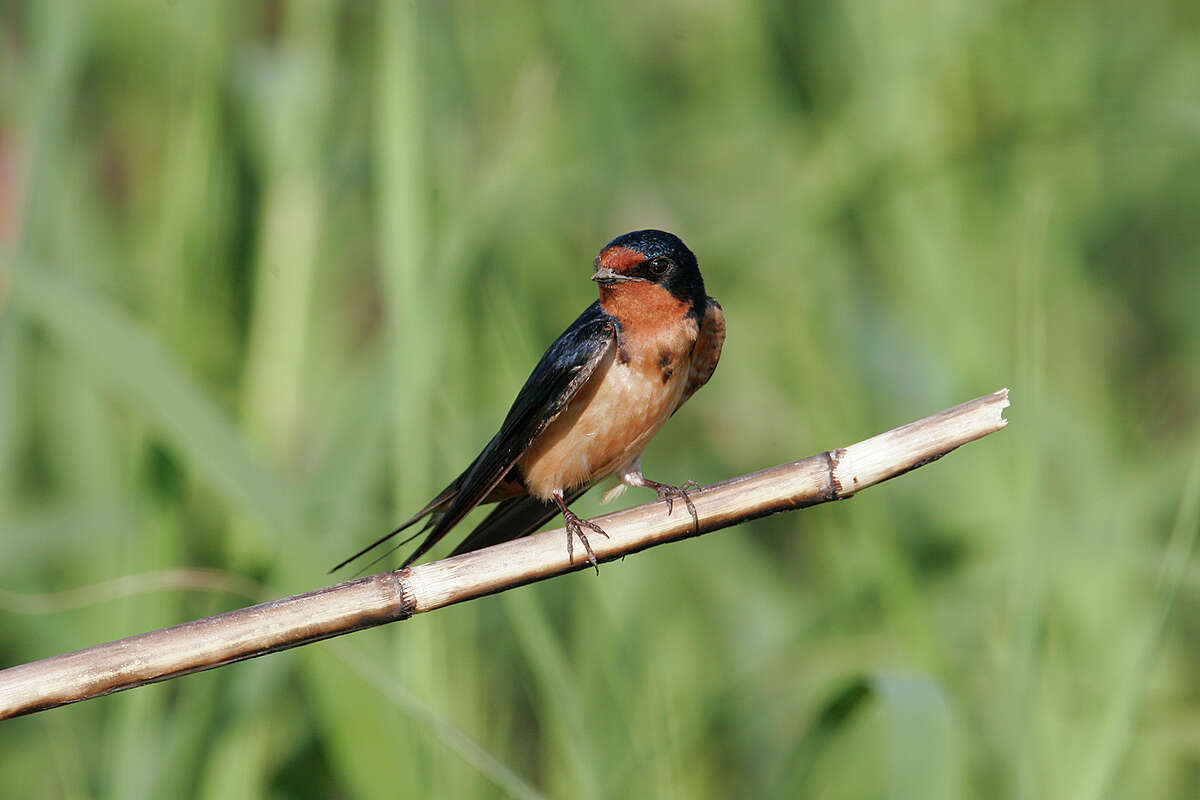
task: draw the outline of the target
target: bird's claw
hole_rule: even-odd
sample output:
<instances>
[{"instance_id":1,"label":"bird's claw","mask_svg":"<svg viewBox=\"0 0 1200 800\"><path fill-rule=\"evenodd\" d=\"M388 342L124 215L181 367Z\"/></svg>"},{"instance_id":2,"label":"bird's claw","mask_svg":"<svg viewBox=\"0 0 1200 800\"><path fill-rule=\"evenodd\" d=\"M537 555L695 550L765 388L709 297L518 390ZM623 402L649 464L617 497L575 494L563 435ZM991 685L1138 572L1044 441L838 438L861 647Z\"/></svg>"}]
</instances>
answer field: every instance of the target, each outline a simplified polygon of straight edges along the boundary
<instances>
[{"instance_id":1,"label":"bird's claw","mask_svg":"<svg viewBox=\"0 0 1200 800\"><path fill-rule=\"evenodd\" d=\"M598 561L591 545L583 531L584 526L608 538L607 532L597 524L589 520L581 518L567 510L564 514L565 526L567 530L567 545L569 561L573 563L574 558L573 549L573 541L576 536L580 539L588 555L588 563L595 569L598 576Z\"/></svg>"},{"instance_id":2,"label":"bird's claw","mask_svg":"<svg viewBox=\"0 0 1200 800\"><path fill-rule=\"evenodd\" d=\"M698 514L688 493L689 489L700 488L700 483L690 479L679 486L674 486L653 481L646 481L646 485L654 489L658 496L659 500L665 500L668 507L668 515L672 514L674 501L677 497L682 499L693 521L695 532L699 532Z\"/></svg>"}]
</instances>

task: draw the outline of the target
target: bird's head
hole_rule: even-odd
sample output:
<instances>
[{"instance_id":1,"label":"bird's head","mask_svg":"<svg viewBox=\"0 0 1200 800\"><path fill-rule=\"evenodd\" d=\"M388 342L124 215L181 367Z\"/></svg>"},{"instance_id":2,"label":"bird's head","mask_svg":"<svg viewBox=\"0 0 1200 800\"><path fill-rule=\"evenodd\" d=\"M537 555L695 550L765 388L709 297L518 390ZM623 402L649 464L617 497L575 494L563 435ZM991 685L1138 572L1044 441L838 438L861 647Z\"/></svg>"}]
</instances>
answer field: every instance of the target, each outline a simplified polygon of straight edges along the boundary
<instances>
[{"instance_id":1,"label":"bird's head","mask_svg":"<svg viewBox=\"0 0 1200 800\"><path fill-rule=\"evenodd\" d=\"M657 230L641 230L625 234L614 239L605 246L595 260L595 272L591 278L600 285L600 297L602 306L638 304L665 298L664 293L695 314L701 312L706 301L705 289L696 258L682 240L670 233Z\"/></svg>"}]
</instances>

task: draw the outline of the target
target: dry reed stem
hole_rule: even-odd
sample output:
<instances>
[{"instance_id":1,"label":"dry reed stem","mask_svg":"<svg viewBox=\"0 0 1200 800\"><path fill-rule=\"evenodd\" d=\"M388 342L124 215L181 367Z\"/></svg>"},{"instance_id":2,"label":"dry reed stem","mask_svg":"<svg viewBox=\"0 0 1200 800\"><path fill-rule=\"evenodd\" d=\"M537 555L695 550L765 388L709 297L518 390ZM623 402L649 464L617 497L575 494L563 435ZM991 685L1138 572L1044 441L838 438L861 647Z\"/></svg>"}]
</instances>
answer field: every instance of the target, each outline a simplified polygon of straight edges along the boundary
<instances>
[{"instance_id":1,"label":"dry reed stem","mask_svg":"<svg viewBox=\"0 0 1200 800\"><path fill-rule=\"evenodd\" d=\"M443 560L361 578L325 588L14 667L0 671L0 720L191 673L402 619L456 603L588 567L580 547L573 562L568 559L564 531L560 528ZM742 476L690 492L699 518L698 528L680 502L669 516L661 500L596 519L610 536L590 536L597 558L604 563L653 546L709 532L767 515L849 497L859 491L937 459L958 447L1005 427L1002 411L1009 405L1007 388L843 448Z\"/></svg>"}]
</instances>

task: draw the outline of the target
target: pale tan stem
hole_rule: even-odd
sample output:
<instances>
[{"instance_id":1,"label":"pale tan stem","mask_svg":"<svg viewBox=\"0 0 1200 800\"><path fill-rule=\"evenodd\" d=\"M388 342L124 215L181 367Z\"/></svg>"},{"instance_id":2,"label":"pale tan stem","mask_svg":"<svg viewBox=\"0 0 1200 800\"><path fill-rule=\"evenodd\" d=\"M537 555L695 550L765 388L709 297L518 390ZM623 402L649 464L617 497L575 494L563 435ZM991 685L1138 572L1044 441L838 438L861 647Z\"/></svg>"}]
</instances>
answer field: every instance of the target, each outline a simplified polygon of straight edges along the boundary
<instances>
[{"instance_id":1,"label":"pale tan stem","mask_svg":"<svg viewBox=\"0 0 1200 800\"><path fill-rule=\"evenodd\" d=\"M0 719L25 714L254 657L396 620L590 566L579 548L573 561L568 559L561 528L435 562L376 575L14 667L0 671ZM1002 410L1009 405L1007 388L849 446L732 479L690 492L699 520L698 529L680 505L669 515L662 500L594 519L609 535L590 539L599 562L611 561L653 546L706 533L771 514L840 499L942 457L958 447L1005 427Z\"/></svg>"}]
</instances>

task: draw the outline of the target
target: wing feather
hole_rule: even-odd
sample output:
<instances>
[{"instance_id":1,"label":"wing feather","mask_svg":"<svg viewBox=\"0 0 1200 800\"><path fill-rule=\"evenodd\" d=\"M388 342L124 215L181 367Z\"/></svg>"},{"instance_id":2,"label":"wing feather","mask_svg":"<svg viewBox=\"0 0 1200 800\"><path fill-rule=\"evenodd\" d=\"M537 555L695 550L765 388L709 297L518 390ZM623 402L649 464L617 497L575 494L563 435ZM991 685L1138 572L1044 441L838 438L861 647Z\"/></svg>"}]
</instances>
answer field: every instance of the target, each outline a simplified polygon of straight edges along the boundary
<instances>
[{"instance_id":1,"label":"wing feather","mask_svg":"<svg viewBox=\"0 0 1200 800\"><path fill-rule=\"evenodd\" d=\"M710 379L719 361L726 333L724 314L720 305L713 297L708 297L706 308L701 320L700 330L694 348L689 372L688 381L676 410Z\"/></svg>"},{"instance_id":2,"label":"wing feather","mask_svg":"<svg viewBox=\"0 0 1200 800\"><path fill-rule=\"evenodd\" d=\"M456 481L457 487L442 509L436 512L429 534L421 544L404 562L406 567L426 552L475 507L480 504L504 477L537 436L562 412L615 342L615 322L601 308L598 302L591 305L550 347L536 366L515 400L499 431L470 466Z\"/></svg>"},{"instance_id":3,"label":"wing feather","mask_svg":"<svg viewBox=\"0 0 1200 800\"><path fill-rule=\"evenodd\" d=\"M542 501L530 494L503 501L474 529L468 537L455 548L451 556L480 549L522 537L536 531L559 513L556 503ZM565 503L569 506L590 488L590 484L575 488L564 496Z\"/></svg>"}]
</instances>

